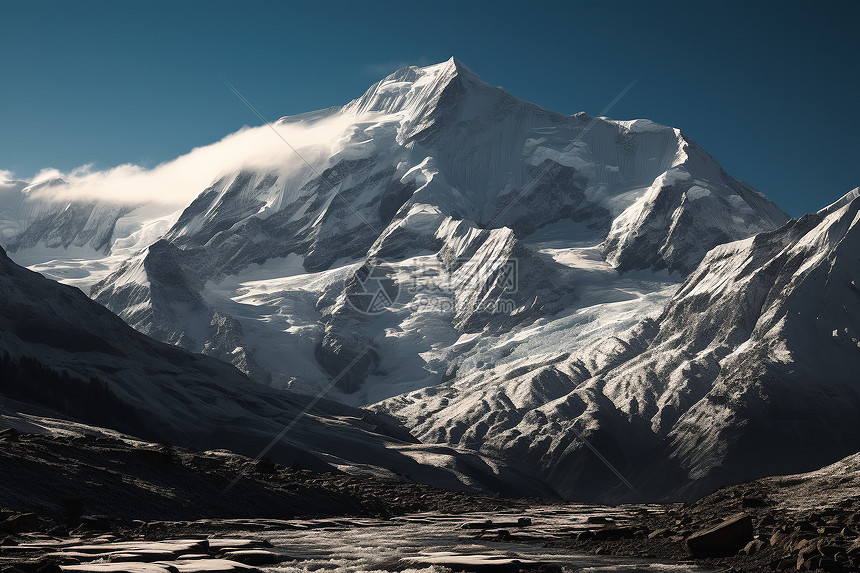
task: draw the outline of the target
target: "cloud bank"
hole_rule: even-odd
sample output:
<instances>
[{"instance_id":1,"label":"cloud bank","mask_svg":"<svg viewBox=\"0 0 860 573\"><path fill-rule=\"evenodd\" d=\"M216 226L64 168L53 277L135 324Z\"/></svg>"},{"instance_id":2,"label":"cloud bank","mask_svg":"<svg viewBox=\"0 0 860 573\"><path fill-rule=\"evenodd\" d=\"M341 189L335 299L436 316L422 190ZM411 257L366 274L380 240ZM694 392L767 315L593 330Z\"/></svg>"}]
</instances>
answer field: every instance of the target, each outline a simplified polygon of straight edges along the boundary
<instances>
[{"instance_id":1,"label":"cloud bank","mask_svg":"<svg viewBox=\"0 0 860 573\"><path fill-rule=\"evenodd\" d=\"M222 175L242 169L275 170L286 173L301 169L313 173L290 146L296 149L302 157L317 168L351 137L355 119L337 115L311 122L298 121L268 126L246 127L212 144L196 148L184 155L150 169L131 164L125 164L104 170L94 170L90 164L65 172L52 168L44 169L31 179L30 193L43 198L59 200L85 200L89 199L127 204L159 204L167 206L185 206ZM0 170L0 182L14 179L14 173Z\"/></svg>"}]
</instances>

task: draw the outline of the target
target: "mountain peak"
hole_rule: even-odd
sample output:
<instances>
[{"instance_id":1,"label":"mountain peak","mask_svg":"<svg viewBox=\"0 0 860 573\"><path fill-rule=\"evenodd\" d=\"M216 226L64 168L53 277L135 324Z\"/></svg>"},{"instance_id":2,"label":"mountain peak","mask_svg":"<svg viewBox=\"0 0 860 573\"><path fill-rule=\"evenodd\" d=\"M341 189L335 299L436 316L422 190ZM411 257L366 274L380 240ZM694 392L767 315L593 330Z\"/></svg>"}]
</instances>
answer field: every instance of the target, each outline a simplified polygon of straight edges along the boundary
<instances>
[{"instance_id":1,"label":"mountain peak","mask_svg":"<svg viewBox=\"0 0 860 573\"><path fill-rule=\"evenodd\" d=\"M473 84L486 85L477 74L453 56L444 62L423 67L409 66L400 69L387 76L369 88L362 97L345 106L344 111L357 114L371 112L396 113L403 112L413 117L417 111L429 103L438 100L442 92L455 80Z\"/></svg>"},{"instance_id":2,"label":"mountain peak","mask_svg":"<svg viewBox=\"0 0 860 573\"><path fill-rule=\"evenodd\" d=\"M847 193L833 203L818 211L818 214L826 216L836 211L858 199L860 196L860 187L857 187Z\"/></svg>"},{"instance_id":3,"label":"mountain peak","mask_svg":"<svg viewBox=\"0 0 860 573\"><path fill-rule=\"evenodd\" d=\"M408 81L414 81L415 78L424 77L441 77L468 76L480 80L480 76L455 56L451 56L449 59L439 63L423 66L410 65L399 69L385 77L382 81L397 80L402 81L408 78Z\"/></svg>"},{"instance_id":4,"label":"mountain peak","mask_svg":"<svg viewBox=\"0 0 860 573\"><path fill-rule=\"evenodd\" d=\"M480 79L477 73L475 72L460 60L453 56L451 56L448 60L434 66L428 66L422 69L426 69L439 66L440 67L444 67L445 69L458 75L469 76Z\"/></svg>"},{"instance_id":5,"label":"mountain peak","mask_svg":"<svg viewBox=\"0 0 860 573\"><path fill-rule=\"evenodd\" d=\"M63 186L69 183L61 177L57 176L34 183L32 183L25 187L22 192L25 194L29 194L38 191Z\"/></svg>"}]
</instances>

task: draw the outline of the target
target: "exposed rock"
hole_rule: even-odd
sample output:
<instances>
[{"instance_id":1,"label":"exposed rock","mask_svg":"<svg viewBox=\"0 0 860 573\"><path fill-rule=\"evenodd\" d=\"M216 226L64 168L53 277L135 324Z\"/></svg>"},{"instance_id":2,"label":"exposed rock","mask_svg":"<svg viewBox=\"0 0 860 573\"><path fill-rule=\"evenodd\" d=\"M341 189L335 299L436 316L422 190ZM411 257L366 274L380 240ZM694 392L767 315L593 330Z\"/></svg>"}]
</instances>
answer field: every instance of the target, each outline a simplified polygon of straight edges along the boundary
<instances>
[{"instance_id":1,"label":"exposed rock","mask_svg":"<svg viewBox=\"0 0 860 573\"><path fill-rule=\"evenodd\" d=\"M11 516L4 522L0 523L0 531L15 534L39 530L40 524L39 518L33 513L21 514Z\"/></svg>"},{"instance_id":2,"label":"exposed rock","mask_svg":"<svg viewBox=\"0 0 860 573\"><path fill-rule=\"evenodd\" d=\"M179 569L170 565L162 564L130 562L132 563L94 563L90 564L62 566L63 571L67 572L82 573L179 573Z\"/></svg>"},{"instance_id":3,"label":"exposed rock","mask_svg":"<svg viewBox=\"0 0 860 573\"><path fill-rule=\"evenodd\" d=\"M17 442L19 437L18 431L14 428L8 428L0 431L0 440L13 442Z\"/></svg>"},{"instance_id":4,"label":"exposed rock","mask_svg":"<svg viewBox=\"0 0 860 573\"><path fill-rule=\"evenodd\" d=\"M742 552L748 555L752 555L756 553L766 546L765 542L759 539L754 539L748 543L742 550Z\"/></svg>"},{"instance_id":5,"label":"exposed rock","mask_svg":"<svg viewBox=\"0 0 860 573\"><path fill-rule=\"evenodd\" d=\"M586 523L601 524L605 524L610 522L610 520L604 516L590 516L586 519Z\"/></svg>"},{"instance_id":6,"label":"exposed rock","mask_svg":"<svg viewBox=\"0 0 860 573\"><path fill-rule=\"evenodd\" d=\"M208 546L212 552L217 552L232 551L247 550L268 547L273 547L270 542L263 540L235 538L212 538L208 540Z\"/></svg>"},{"instance_id":7,"label":"exposed rock","mask_svg":"<svg viewBox=\"0 0 860 573\"><path fill-rule=\"evenodd\" d=\"M478 522L468 522L461 525L461 529L490 529L513 528L518 528L530 526L532 522L530 518L520 518L516 521L495 521L489 520Z\"/></svg>"},{"instance_id":8,"label":"exposed rock","mask_svg":"<svg viewBox=\"0 0 860 573\"><path fill-rule=\"evenodd\" d=\"M799 553L796 562L796 569L800 571L813 571L819 568L823 557L811 548L808 549Z\"/></svg>"},{"instance_id":9,"label":"exposed rock","mask_svg":"<svg viewBox=\"0 0 860 573\"><path fill-rule=\"evenodd\" d=\"M91 530L106 531L111 528L111 519L109 516L101 515L88 515L80 517L81 525Z\"/></svg>"},{"instance_id":10,"label":"exposed rock","mask_svg":"<svg viewBox=\"0 0 860 573\"><path fill-rule=\"evenodd\" d=\"M762 497L754 496L743 497L742 504L743 508L749 508L764 507L768 505L767 500Z\"/></svg>"},{"instance_id":11,"label":"exposed rock","mask_svg":"<svg viewBox=\"0 0 860 573\"><path fill-rule=\"evenodd\" d=\"M634 537L638 529L634 527L622 527L611 526L600 529L594 530L594 536L595 540L600 541L622 539Z\"/></svg>"},{"instance_id":12,"label":"exposed rock","mask_svg":"<svg viewBox=\"0 0 860 573\"><path fill-rule=\"evenodd\" d=\"M450 552L431 552L416 557L404 558L402 561L409 565L426 567L439 566L447 568L454 572L497 573L544 572L561 571L556 567L547 563L542 563L532 560L507 557L501 557L497 555L461 554Z\"/></svg>"},{"instance_id":13,"label":"exposed rock","mask_svg":"<svg viewBox=\"0 0 860 573\"><path fill-rule=\"evenodd\" d=\"M269 565L276 564L282 561L282 557L270 551L258 550L239 550L235 551L228 551L221 554L222 558L234 561L248 565Z\"/></svg>"},{"instance_id":14,"label":"exposed rock","mask_svg":"<svg viewBox=\"0 0 860 573\"><path fill-rule=\"evenodd\" d=\"M165 565L176 569L180 573L257 573L259 570L250 566L233 561L222 559L202 559L200 560L186 560L173 562Z\"/></svg>"},{"instance_id":15,"label":"exposed rock","mask_svg":"<svg viewBox=\"0 0 860 573\"><path fill-rule=\"evenodd\" d=\"M122 552L107 554L106 556L98 555L94 555L93 562L97 559L105 559L109 562L114 563L129 563L140 562L149 563L173 560L179 556L173 551L155 550L141 550L133 552Z\"/></svg>"},{"instance_id":16,"label":"exposed rock","mask_svg":"<svg viewBox=\"0 0 860 573\"><path fill-rule=\"evenodd\" d=\"M742 549L753 538L752 516L741 512L729 518L715 526L693 534L686 541L686 547L693 556L700 557L715 557L732 555Z\"/></svg>"}]
</instances>

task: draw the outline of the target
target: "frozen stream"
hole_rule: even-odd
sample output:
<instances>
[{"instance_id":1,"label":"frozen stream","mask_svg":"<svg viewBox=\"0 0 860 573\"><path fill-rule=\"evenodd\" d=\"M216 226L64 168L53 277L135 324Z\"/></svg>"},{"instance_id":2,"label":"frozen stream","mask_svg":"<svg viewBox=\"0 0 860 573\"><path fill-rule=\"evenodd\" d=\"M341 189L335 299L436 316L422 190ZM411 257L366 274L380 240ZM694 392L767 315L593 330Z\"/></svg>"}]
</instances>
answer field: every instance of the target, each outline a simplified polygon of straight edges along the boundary
<instances>
[{"instance_id":1,"label":"frozen stream","mask_svg":"<svg viewBox=\"0 0 860 573\"><path fill-rule=\"evenodd\" d=\"M452 571L515 573L522 571L551 571L558 567L567 572L585 571L662 572L699 572L714 571L691 564L577 553L565 549L544 547L549 541L563 540L578 531L635 533L629 526L638 513L664 511L658 506L610 507L569 505L531 508L526 512L508 511L454 515L435 513L414 514L389 520L344 518L301 520L248 519L187 522L155 522L148 524L149 534L121 537L111 534L56 539L42 533L28 534L17 544L0 547L0 570L36 559L60 564L63 573L210 573L401 572L444 573Z\"/></svg>"},{"instance_id":2,"label":"frozen stream","mask_svg":"<svg viewBox=\"0 0 860 573\"><path fill-rule=\"evenodd\" d=\"M269 524L266 531L243 532L239 535L269 540L275 547L274 551L297 559L266 570L287 573L331 571L345 572L404 571L419 572L447 572L446 560L467 560L471 557L515 558L559 565L566 571L624 571L628 572L699 571L713 571L686 563L662 563L657 561L573 553L560 549L544 548L541 540L550 540L579 529L594 528L594 524L586 524L588 517L609 516L622 525L624 516L617 509L574 506L532 510L527 513L477 513L462 515L420 514L388 520L331 520L312 522L282 522L292 529L279 528L275 523ZM536 542L503 542L479 539L480 531L462 528L464 523L479 522L487 519L513 521L526 515L533 520L533 525L522 529L510 528L511 533L532 537ZM437 558L440 564L430 565Z\"/></svg>"}]
</instances>

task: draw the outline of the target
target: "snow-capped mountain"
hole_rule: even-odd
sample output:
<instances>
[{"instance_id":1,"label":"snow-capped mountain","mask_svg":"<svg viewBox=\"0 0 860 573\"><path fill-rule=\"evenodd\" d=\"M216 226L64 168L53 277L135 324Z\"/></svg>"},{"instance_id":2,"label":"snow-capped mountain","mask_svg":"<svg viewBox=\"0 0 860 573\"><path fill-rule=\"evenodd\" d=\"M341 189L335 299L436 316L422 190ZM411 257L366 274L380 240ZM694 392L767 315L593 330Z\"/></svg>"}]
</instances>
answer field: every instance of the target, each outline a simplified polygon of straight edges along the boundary
<instances>
[{"instance_id":1,"label":"snow-capped mountain","mask_svg":"<svg viewBox=\"0 0 860 573\"><path fill-rule=\"evenodd\" d=\"M422 442L480 451L540 478L569 499L611 499L692 495L722 483L778 471L802 471L844 455L858 439L847 413L857 406L848 366L840 367L855 335L848 323L802 322L812 316L840 317L836 304L852 314L855 302L824 275L852 273L853 258L828 250L849 217L852 196L818 214L793 221L758 191L728 175L714 159L681 131L645 120L623 121L551 112L492 87L454 58L439 65L396 71L347 105L278 120L267 141L284 159L211 173L212 184L181 210L145 220L138 207L117 219L119 228L104 257L42 261L31 267L92 291L91 296L140 331L165 342L230 362L258 383L312 395L337 380L331 399L395 416ZM4 239L23 260L48 239L22 239L26 230ZM787 455L779 444L792 437L800 450L810 450L812 438L831 440L806 458ZM827 353L807 341L822 328L830 332ZM831 300L821 312L794 306ZM846 413L824 424L822 411ZM306 141L289 139L299 133L317 134ZM621 477L640 493L631 495Z\"/></svg>"},{"instance_id":2,"label":"snow-capped mountain","mask_svg":"<svg viewBox=\"0 0 860 573\"><path fill-rule=\"evenodd\" d=\"M695 497L726 483L735 483L764 475L808 471L856 451L860 442L860 384L860 334L859 245L860 190L855 190L827 208L769 232L714 248L679 288L657 320L647 320L626 334L581 347L568 347L569 354L553 362L538 365L524 377L514 369L505 379L431 388L385 401L384 409L406 420L419 419L414 431L420 438L499 452L543 477L566 497L588 499ZM638 490L633 494L618 482L606 463L594 457L582 435ZM481 405L464 412L463 403Z\"/></svg>"},{"instance_id":3,"label":"snow-capped mountain","mask_svg":"<svg viewBox=\"0 0 860 573\"><path fill-rule=\"evenodd\" d=\"M37 248L48 249L75 249L104 254L108 253L115 238L114 231L117 221L134 210L133 206L87 200L69 201L51 196L51 190L65 185L67 181L57 178L51 178L32 185L22 181L0 182L0 234L10 251L19 251Z\"/></svg>"},{"instance_id":4,"label":"snow-capped mountain","mask_svg":"<svg viewBox=\"0 0 860 573\"><path fill-rule=\"evenodd\" d=\"M92 296L143 332L189 349L223 356L232 349L220 348L212 324L215 313L237 318L235 336L245 341L234 363L259 380L311 393L356 356L362 347L392 326L406 333L414 328L403 323L432 320L442 339L414 339L407 348L386 333L372 356L355 365L341 387L343 400L361 404L396 394L402 387L417 388L440 382L449 369L427 364L449 360L441 357L461 333L486 329L504 333L520 324L579 308L576 272L602 265L601 280L627 270L674 271L649 280L646 289L674 286L713 246L783 224L788 217L756 191L726 175L716 161L677 130L643 120L620 122L584 115L564 116L520 100L485 82L454 58L440 65L400 70L371 87L362 97L342 107L279 120L278 125L330 126L334 134L325 143L297 148L303 160L286 169L246 170L222 175L180 214L164 238L170 244L142 250L93 287ZM413 271L437 276L445 283L466 281L452 290L453 318L408 311L416 293L403 293L402 305L374 322L356 312L342 294L345 280L368 259L389 261L388 273L410 283ZM521 273L507 313L474 313L477 303L499 302L500 293L464 277L490 263L498 268L515 259ZM306 278L289 278L285 291L268 284L261 298L237 284L257 278L282 278L280 269ZM297 368L283 362L287 354L315 355L316 359ZM396 363L385 364L385 345L397 343ZM610 289L606 302L630 295ZM316 299L295 310L296 297ZM259 310L274 305L279 311L259 316ZM272 145L287 147L273 136ZM161 279L182 283L165 286Z\"/></svg>"},{"instance_id":5,"label":"snow-capped mountain","mask_svg":"<svg viewBox=\"0 0 860 573\"><path fill-rule=\"evenodd\" d=\"M667 439L665 445L669 460L703 489L714 484L740 481L755 476L813 469L857 451L860 440L860 293L857 286L860 276L860 192L857 188L832 205L771 232L714 249L679 290L662 316L659 332L648 350L634 363L607 376L606 393L615 396L621 410L628 410L618 398L635 387L640 403L650 405L652 428ZM645 378L678 383L646 384Z\"/></svg>"},{"instance_id":6,"label":"snow-capped mountain","mask_svg":"<svg viewBox=\"0 0 860 573\"><path fill-rule=\"evenodd\" d=\"M310 399L270 389L254 382L223 361L188 352L137 333L109 311L86 297L78 289L61 285L13 263L0 248L0 290L5 301L0 310L0 392L5 421L22 424L22 430L51 432L58 425L48 420L40 429L37 417L17 418L10 412L35 410L40 414L72 419L197 449L226 448L252 456L258 455L271 441L280 436L266 455L274 460L313 469L343 469L391 476L394 469L417 480L453 488L504 493L551 494L551 490L496 461L448 447L422 446L393 419L326 400L313 404L307 415L301 415Z\"/></svg>"}]
</instances>

